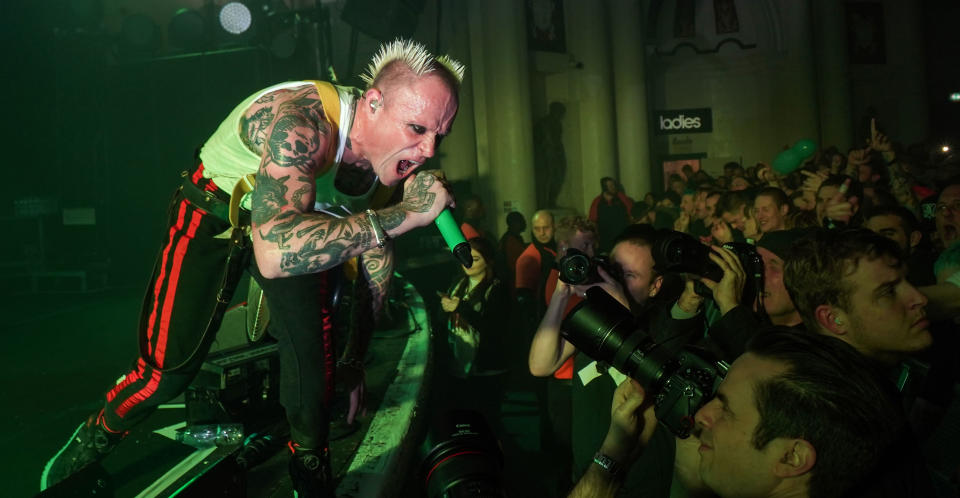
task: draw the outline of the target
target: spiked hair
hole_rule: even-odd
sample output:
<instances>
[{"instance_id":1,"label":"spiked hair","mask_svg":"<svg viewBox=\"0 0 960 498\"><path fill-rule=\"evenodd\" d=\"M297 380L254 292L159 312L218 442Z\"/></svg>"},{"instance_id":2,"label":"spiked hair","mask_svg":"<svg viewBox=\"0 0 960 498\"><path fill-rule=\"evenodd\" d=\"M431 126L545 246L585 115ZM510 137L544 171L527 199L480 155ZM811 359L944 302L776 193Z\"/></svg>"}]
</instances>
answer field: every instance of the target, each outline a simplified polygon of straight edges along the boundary
<instances>
[{"instance_id":1,"label":"spiked hair","mask_svg":"<svg viewBox=\"0 0 960 498\"><path fill-rule=\"evenodd\" d=\"M383 44L368 66L365 73L360 76L369 88L375 86L387 68L395 62L400 62L405 66L418 78L438 70L448 73L444 79L449 81L454 90L458 90L464 76L465 66L447 55L436 57L427 51L423 45L411 40L398 39L392 42Z\"/></svg>"}]
</instances>

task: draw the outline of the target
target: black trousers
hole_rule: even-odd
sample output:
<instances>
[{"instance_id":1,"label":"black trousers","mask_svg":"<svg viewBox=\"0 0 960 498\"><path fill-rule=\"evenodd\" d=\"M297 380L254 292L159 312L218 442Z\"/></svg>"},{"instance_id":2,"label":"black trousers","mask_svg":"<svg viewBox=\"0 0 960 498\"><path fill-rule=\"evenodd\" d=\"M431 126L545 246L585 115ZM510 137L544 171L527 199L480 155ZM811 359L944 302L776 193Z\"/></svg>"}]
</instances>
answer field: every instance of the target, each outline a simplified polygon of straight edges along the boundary
<instances>
[{"instance_id":1,"label":"black trousers","mask_svg":"<svg viewBox=\"0 0 960 498\"><path fill-rule=\"evenodd\" d=\"M215 237L230 229L229 223L194 205L178 190L171 203L165 236L144 301L138 332L142 351L132 367L107 393L100 421L111 432L124 432L145 418L159 406L183 392L198 372L215 338L216 326L205 334L209 323L219 324L223 312L216 303L231 245L230 239ZM261 276L252 257L248 254L248 269L264 290L271 312L270 333L277 338L281 372L280 400L286 411L293 441L307 448L326 447L328 431L328 404L333 392L333 326L327 273L267 280ZM221 198L227 195L196 173L192 177L199 188ZM229 302L232 295L219 296Z\"/></svg>"}]
</instances>

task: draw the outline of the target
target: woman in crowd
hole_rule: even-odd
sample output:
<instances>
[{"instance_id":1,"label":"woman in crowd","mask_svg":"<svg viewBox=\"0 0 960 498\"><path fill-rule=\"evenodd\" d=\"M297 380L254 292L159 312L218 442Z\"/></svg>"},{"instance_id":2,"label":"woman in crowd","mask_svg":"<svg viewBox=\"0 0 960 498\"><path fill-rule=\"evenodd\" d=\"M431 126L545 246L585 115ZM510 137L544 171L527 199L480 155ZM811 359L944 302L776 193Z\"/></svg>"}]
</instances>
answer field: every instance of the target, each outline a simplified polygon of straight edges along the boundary
<instances>
[{"instance_id":1,"label":"woman in crowd","mask_svg":"<svg viewBox=\"0 0 960 498\"><path fill-rule=\"evenodd\" d=\"M456 280L447 293L441 296L441 304L446 325L447 356L443 358L449 376L445 382L447 394L440 399L451 408L465 408L479 411L491 422L499 419L499 410L502 391L502 378L506 370L508 353L505 349L505 335L507 328L503 320L507 317L509 308L508 291L494 274L495 251L488 241L480 237L469 240L473 259L472 267L462 267L463 275Z\"/></svg>"}]
</instances>

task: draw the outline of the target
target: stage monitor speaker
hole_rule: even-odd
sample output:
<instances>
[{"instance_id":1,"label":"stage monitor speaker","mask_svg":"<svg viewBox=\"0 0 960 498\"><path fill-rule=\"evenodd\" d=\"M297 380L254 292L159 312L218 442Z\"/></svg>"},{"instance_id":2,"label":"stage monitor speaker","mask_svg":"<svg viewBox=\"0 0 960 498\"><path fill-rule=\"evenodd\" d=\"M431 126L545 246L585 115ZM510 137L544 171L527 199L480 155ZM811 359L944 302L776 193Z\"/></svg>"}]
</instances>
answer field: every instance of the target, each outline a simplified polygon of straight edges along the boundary
<instances>
[{"instance_id":1,"label":"stage monitor speaker","mask_svg":"<svg viewBox=\"0 0 960 498\"><path fill-rule=\"evenodd\" d=\"M420 15L424 6L424 0L347 0L341 15L341 19L358 30L376 39L383 41L388 41L398 37L411 37L416 29Z\"/></svg>"}]
</instances>

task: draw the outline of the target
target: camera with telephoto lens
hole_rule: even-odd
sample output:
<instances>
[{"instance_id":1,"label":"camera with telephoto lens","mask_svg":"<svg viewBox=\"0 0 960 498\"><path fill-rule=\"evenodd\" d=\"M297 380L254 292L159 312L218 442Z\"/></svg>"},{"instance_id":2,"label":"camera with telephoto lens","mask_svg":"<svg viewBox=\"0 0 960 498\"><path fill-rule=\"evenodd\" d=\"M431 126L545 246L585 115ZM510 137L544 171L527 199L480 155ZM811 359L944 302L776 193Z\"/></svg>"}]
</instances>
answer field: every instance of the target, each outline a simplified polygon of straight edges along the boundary
<instances>
[{"instance_id":1,"label":"camera with telephoto lens","mask_svg":"<svg viewBox=\"0 0 960 498\"><path fill-rule=\"evenodd\" d=\"M603 256L591 257L579 250L570 248L558 262L559 279L570 285L580 285L598 283L603 281L597 269L601 268L617 281L622 281L621 274L619 267Z\"/></svg>"},{"instance_id":2,"label":"camera with telephoto lens","mask_svg":"<svg viewBox=\"0 0 960 498\"><path fill-rule=\"evenodd\" d=\"M710 279L718 283L723 277L723 270L708 257L712 252L711 248L688 234L670 230L662 230L658 234L651 250L656 270L662 273L687 273ZM752 304L763 291L763 277L764 267L763 260L753 245L740 242L729 242L721 246L734 252L741 264L747 277L740 303ZM708 298L711 292L698 282L697 293Z\"/></svg>"},{"instance_id":3,"label":"camera with telephoto lens","mask_svg":"<svg viewBox=\"0 0 960 498\"><path fill-rule=\"evenodd\" d=\"M500 444L482 415L476 411L466 410L452 410L444 414L440 423L429 431L423 449L420 472L426 496L430 498L454 498L465 497L506 498L503 473L504 459Z\"/></svg>"},{"instance_id":4,"label":"camera with telephoto lens","mask_svg":"<svg viewBox=\"0 0 960 498\"><path fill-rule=\"evenodd\" d=\"M589 357L606 363L639 382L654 402L656 417L660 423L681 439L688 437L695 426L694 416L698 409L712 398L728 368L728 364L716 360L706 351L691 345L685 345L677 353L655 341L639 327L634 316L615 299L600 288L594 287L587 290L585 299L568 314L561 327L562 336Z\"/></svg>"}]
</instances>

